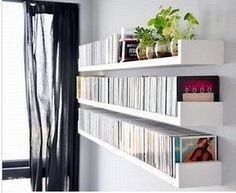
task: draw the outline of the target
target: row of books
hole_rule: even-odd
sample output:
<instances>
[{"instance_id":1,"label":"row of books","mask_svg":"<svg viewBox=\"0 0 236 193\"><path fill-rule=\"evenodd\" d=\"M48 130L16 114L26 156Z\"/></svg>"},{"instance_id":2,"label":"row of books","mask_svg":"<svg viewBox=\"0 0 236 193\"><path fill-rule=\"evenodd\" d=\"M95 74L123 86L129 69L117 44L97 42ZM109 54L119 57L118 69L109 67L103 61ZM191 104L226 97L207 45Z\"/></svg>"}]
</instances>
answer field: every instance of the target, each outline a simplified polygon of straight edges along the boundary
<instances>
[{"instance_id":1,"label":"row of books","mask_svg":"<svg viewBox=\"0 0 236 193\"><path fill-rule=\"evenodd\" d=\"M120 47L120 41L119 43L120 38L120 34L114 34L103 40L97 41L87 44L79 46L79 67L82 66L87 66L105 64L112 63L116 63L119 61Z\"/></svg>"},{"instance_id":2,"label":"row of books","mask_svg":"<svg viewBox=\"0 0 236 193\"><path fill-rule=\"evenodd\" d=\"M158 169L172 177L176 177L176 163L184 162L205 161L210 161L217 160L217 137L213 135L181 128L176 128L168 126L145 127L131 123L126 120L122 120L112 117L106 112L96 112L86 109L79 109L79 129L80 129L102 140L128 154Z\"/></svg>"},{"instance_id":3,"label":"row of books","mask_svg":"<svg viewBox=\"0 0 236 193\"><path fill-rule=\"evenodd\" d=\"M194 76L190 77L178 76L168 77L164 76L160 77L142 76L140 77L79 77L80 93L80 98L90 100L132 108L140 110L172 116L177 116L177 101L209 101L207 102L219 101L219 77L215 76Z\"/></svg>"}]
</instances>

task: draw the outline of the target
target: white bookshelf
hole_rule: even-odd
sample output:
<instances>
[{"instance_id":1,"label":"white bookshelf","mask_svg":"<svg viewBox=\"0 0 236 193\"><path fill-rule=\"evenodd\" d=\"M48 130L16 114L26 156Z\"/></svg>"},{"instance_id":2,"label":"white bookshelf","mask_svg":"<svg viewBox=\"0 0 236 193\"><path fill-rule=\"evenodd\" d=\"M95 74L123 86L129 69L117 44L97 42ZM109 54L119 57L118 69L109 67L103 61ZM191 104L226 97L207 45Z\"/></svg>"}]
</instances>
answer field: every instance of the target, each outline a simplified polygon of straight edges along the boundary
<instances>
[{"instance_id":1,"label":"white bookshelf","mask_svg":"<svg viewBox=\"0 0 236 193\"><path fill-rule=\"evenodd\" d=\"M222 65L224 62L224 42L220 40L179 40L178 52L178 56L152 59L148 60L134 61L119 63L105 64L90 66L79 66L79 74L92 75L103 75L107 71L111 71L111 73L120 70L127 70L126 73L133 69L144 69L152 68L158 70L157 68L174 67L184 67L218 65ZM176 117L129 108L116 105L103 103L84 99L79 99L78 101L81 107L85 107L102 109L121 114L140 118L160 122L166 124L187 128L191 127L208 126L219 126L223 124L223 102L177 102L178 116ZM164 173L150 165L130 155L79 129L78 130L79 134L123 158L142 168L172 185L179 188L203 186L217 186L222 184L222 162L220 161L197 162L185 163L176 163L176 179Z\"/></svg>"},{"instance_id":2,"label":"white bookshelf","mask_svg":"<svg viewBox=\"0 0 236 193\"><path fill-rule=\"evenodd\" d=\"M178 115L177 117L154 113L141 110L131 109L133 108L124 107L116 105L103 103L84 99L79 99L80 104L96 108L107 110L114 112L121 113L126 115L133 116L140 118L152 120L171 125L179 126L183 127L204 126L218 126L223 124L223 102L177 102Z\"/></svg>"},{"instance_id":3,"label":"white bookshelf","mask_svg":"<svg viewBox=\"0 0 236 193\"><path fill-rule=\"evenodd\" d=\"M134 69L143 68L175 67L182 66L198 66L215 65L219 65L224 63L224 42L219 40L179 40L178 56L152 59L137 61L123 62L121 63L105 64L90 66L83 66L79 67L79 73L92 72L98 72L116 70Z\"/></svg>"},{"instance_id":4,"label":"white bookshelf","mask_svg":"<svg viewBox=\"0 0 236 193\"><path fill-rule=\"evenodd\" d=\"M82 130L78 129L78 133L82 136L90 140L121 157L129 161L143 169L151 173L159 178L176 187L181 188L201 186L206 186L221 185L222 181L222 165L221 161L194 162L188 163L176 163L176 179L164 173L150 165L134 157L103 141L93 136Z\"/></svg>"}]
</instances>

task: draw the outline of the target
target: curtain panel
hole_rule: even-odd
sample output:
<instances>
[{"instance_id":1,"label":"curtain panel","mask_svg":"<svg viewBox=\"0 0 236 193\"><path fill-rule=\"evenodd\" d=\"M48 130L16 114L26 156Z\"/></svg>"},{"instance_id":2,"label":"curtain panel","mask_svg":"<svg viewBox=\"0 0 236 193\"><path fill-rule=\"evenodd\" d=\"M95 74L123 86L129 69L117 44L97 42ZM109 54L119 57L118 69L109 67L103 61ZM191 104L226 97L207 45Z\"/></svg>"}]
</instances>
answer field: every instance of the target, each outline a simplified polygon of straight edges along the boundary
<instances>
[{"instance_id":1,"label":"curtain panel","mask_svg":"<svg viewBox=\"0 0 236 193\"><path fill-rule=\"evenodd\" d=\"M78 157L79 153L77 127L77 118L76 81L76 77L78 69L78 46L79 42L78 37L78 16L79 8L77 4L56 3L48 2L33 2L25 1L25 75L27 103L30 137L30 157L31 183L33 191L74 191L78 190Z\"/></svg>"}]
</instances>

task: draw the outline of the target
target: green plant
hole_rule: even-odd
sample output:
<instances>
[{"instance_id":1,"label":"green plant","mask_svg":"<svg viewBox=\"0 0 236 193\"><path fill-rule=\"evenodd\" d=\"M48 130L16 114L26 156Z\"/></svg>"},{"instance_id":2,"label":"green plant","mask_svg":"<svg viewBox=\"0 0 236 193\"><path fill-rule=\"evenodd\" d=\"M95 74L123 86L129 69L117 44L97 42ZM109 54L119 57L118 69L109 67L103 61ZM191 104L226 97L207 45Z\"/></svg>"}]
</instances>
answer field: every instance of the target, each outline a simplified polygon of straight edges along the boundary
<instances>
[{"instance_id":1,"label":"green plant","mask_svg":"<svg viewBox=\"0 0 236 193\"><path fill-rule=\"evenodd\" d=\"M162 43L167 42L171 40L170 32L174 18L179 17L178 15L179 9L173 9L172 7L164 8L160 7L158 13L157 13L155 18L150 19L148 22L148 26L153 26L156 30L156 31L159 41L164 42Z\"/></svg>"},{"instance_id":2,"label":"green plant","mask_svg":"<svg viewBox=\"0 0 236 193\"><path fill-rule=\"evenodd\" d=\"M193 14L188 12L184 17L184 21L186 22L185 26L183 30L181 30L180 25L180 21L181 17L178 15L172 17L170 21L171 25L171 27L169 28L165 28L163 31L164 34L168 34L171 38L172 39L176 40L181 39L185 39L190 40L195 38L196 36L195 29L195 25L198 25L199 23L197 19L193 16Z\"/></svg>"},{"instance_id":3,"label":"green plant","mask_svg":"<svg viewBox=\"0 0 236 193\"><path fill-rule=\"evenodd\" d=\"M184 20L187 22L186 27L183 32L182 35L182 39L193 39L196 37L195 30L194 32L195 28L194 26L196 25L200 25L199 24L198 20L194 17L192 13L188 13L184 16Z\"/></svg>"},{"instance_id":4,"label":"green plant","mask_svg":"<svg viewBox=\"0 0 236 193\"><path fill-rule=\"evenodd\" d=\"M180 27L180 22L181 18L179 14L180 9L173 9L172 7L164 8L160 7L158 12L155 18L153 18L148 21L148 26L153 26L156 30L159 40L164 42L169 41L173 39L177 40L180 39L194 39L196 36L195 30L195 26L199 24L198 20L194 16L193 14L188 12L184 17L185 25L184 29L182 31Z\"/></svg>"},{"instance_id":5,"label":"green plant","mask_svg":"<svg viewBox=\"0 0 236 193\"><path fill-rule=\"evenodd\" d=\"M137 26L135 29L134 35L137 40L139 41L139 45L140 47L145 49L148 46L152 46L155 42L155 37L153 35L154 30L152 29L145 28Z\"/></svg>"}]
</instances>

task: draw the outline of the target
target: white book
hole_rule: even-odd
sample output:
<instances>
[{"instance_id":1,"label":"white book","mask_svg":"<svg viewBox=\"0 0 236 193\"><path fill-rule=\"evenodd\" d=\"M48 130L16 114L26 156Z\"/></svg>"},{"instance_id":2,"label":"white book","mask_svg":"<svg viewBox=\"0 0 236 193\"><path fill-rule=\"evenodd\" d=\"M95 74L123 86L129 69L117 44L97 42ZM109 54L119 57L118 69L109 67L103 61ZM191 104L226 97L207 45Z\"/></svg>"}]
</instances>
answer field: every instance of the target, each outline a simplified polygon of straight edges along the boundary
<instances>
[{"instance_id":1,"label":"white book","mask_svg":"<svg viewBox=\"0 0 236 193\"><path fill-rule=\"evenodd\" d=\"M113 63L117 63L118 61L119 47L119 43L120 35L118 34L113 34Z\"/></svg>"},{"instance_id":2,"label":"white book","mask_svg":"<svg viewBox=\"0 0 236 193\"><path fill-rule=\"evenodd\" d=\"M114 104L117 105L118 105L118 93L119 85L119 81L118 77L114 77Z\"/></svg>"},{"instance_id":3,"label":"white book","mask_svg":"<svg viewBox=\"0 0 236 193\"><path fill-rule=\"evenodd\" d=\"M99 82L99 102L102 102L102 77L100 77L98 78Z\"/></svg>"},{"instance_id":4,"label":"white book","mask_svg":"<svg viewBox=\"0 0 236 193\"><path fill-rule=\"evenodd\" d=\"M86 88L85 91L86 99L90 100L88 99L90 99L89 96L89 92L90 88L89 83L89 77L85 77L86 82L85 80L86 87L84 88Z\"/></svg>"},{"instance_id":5,"label":"white book","mask_svg":"<svg viewBox=\"0 0 236 193\"><path fill-rule=\"evenodd\" d=\"M130 95L129 99L130 103L129 101L130 105L130 108L134 108L134 78L133 77L129 77L129 81L130 85L129 83L130 88L129 86L130 90Z\"/></svg>"},{"instance_id":6,"label":"white book","mask_svg":"<svg viewBox=\"0 0 236 193\"><path fill-rule=\"evenodd\" d=\"M150 132L149 139L149 160L150 160L149 164L152 165L153 165L153 155L152 157L153 153L152 155L153 151L153 131L151 130L148 131Z\"/></svg>"},{"instance_id":7,"label":"white book","mask_svg":"<svg viewBox=\"0 0 236 193\"><path fill-rule=\"evenodd\" d=\"M127 77L127 107L130 107L130 79L131 78Z\"/></svg>"},{"instance_id":8,"label":"white book","mask_svg":"<svg viewBox=\"0 0 236 193\"><path fill-rule=\"evenodd\" d=\"M142 154L143 158L143 161L145 161L145 134L146 130L147 129L143 128L143 133L142 131L143 135L142 139L143 141L143 156Z\"/></svg>"},{"instance_id":9,"label":"white book","mask_svg":"<svg viewBox=\"0 0 236 193\"><path fill-rule=\"evenodd\" d=\"M123 97L123 106L126 107L128 106L128 79L129 78L125 77L123 79L123 94L124 92Z\"/></svg>"},{"instance_id":10,"label":"white book","mask_svg":"<svg viewBox=\"0 0 236 193\"><path fill-rule=\"evenodd\" d=\"M120 76L118 79L118 86L119 84L118 88L119 86L118 95L118 105L121 106L122 106L122 92L123 90L122 79Z\"/></svg>"},{"instance_id":11,"label":"white book","mask_svg":"<svg viewBox=\"0 0 236 193\"><path fill-rule=\"evenodd\" d=\"M164 114L166 113L166 77L161 77L162 79L161 94L161 112L159 113Z\"/></svg>"},{"instance_id":12,"label":"white book","mask_svg":"<svg viewBox=\"0 0 236 193\"><path fill-rule=\"evenodd\" d=\"M151 77L150 80L151 83L150 88L151 86L150 93L150 104L149 108L151 112L156 112L157 100L157 95L156 97L157 90L156 92L157 86L157 84L156 77Z\"/></svg>"},{"instance_id":13,"label":"white book","mask_svg":"<svg viewBox=\"0 0 236 193\"><path fill-rule=\"evenodd\" d=\"M156 112L160 114L161 110L160 111L161 107L161 84L162 80L161 77L157 77L157 94L156 92L157 99L157 103Z\"/></svg>"},{"instance_id":14,"label":"white book","mask_svg":"<svg viewBox=\"0 0 236 193\"><path fill-rule=\"evenodd\" d=\"M112 40L112 36L107 37L109 38L109 64L112 63L113 63L112 58L113 54L112 56L113 43Z\"/></svg>"},{"instance_id":15,"label":"white book","mask_svg":"<svg viewBox=\"0 0 236 193\"><path fill-rule=\"evenodd\" d=\"M172 108L172 112L171 115L173 116L177 116L177 77L175 76L176 77L172 77L172 106L171 104Z\"/></svg>"},{"instance_id":16,"label":"white book","mask_svg":"<svg viewBox=\"0 0 236 193\"><path fill-rule=\"evenodd\" d=\"M138 77L134 77L134 108L137 109L138 109Z\"/></svg>"},{"instance_id":17,"label":"white book","mask_svg":"<svg viewBox=\"0 0 236 193\"><path fill-rule=\"evenodd\" d=\"M140 110L144 110L144 77L140 77Z\"/></svg>"},{"instance_id":18,"label":"white book","mask_svg":"<svg viewBox=\"0 0 236 193\"><path fill-rule=\"evenodd\" d=\"M105 79L105 103L110 103L108 102L109 96L109 82L108 77L103 78Z\"/></svg>"},{"instance_id":19,"label":"white book","mask_svg":"<svg viewBox=\"0 0 236 193\"><path fill-rule=\"evenodd\" d=\"M148 96L149 88L148 81L148 77L144 77L144 110L147 111L148 111Z\"/></svg>"},{"instance_id":20,"label":"white book","mask_svg":"<svg viewBox=\"0 0 236 193\"><path fill-rule=\"evenodd\" d=\"M154 155L154 164L155 162L154 167L159 168L159 149L158 138L158 134L159 133L155 132L154 137L154 150L155 154Z\"/></svg>"},{"instance_id":21,"label":"white book","mask_svg":"<svg viewBox=\"0 0 236 193\"><path fill-rule=\"evenodd\" d=\"M96 84L95 93L96 91L95 96L95 100L98 101L99 99L99 86L98 88L99 84L99 79L100 78L96 77Z\"/></svg>"},{"instance_id":22,"label":"white book","mask_svg":"<svg viewBox=\"0 0 236 193\"><path fill-rule=\"evenodd\" d=\"M171 116L172 114L172 107L171 109L172 105L172 77L167 77L167 81L166 92L166 115L167 115Z\"/></svg>"},{"instance_id":23,"label":"white book","mask_svg":"<svg viewBox=\"0 0 236 193\"><path fill-rule=\"evenodd\" d=\"M109 62L109 38L106 38L105 41L105 64L108 64Z\"/></svg>"},{"instance_id":24,"label":"white book","mask_svg":"<svg viewBox=\"0 0 236 193\"><path fill-rule=\"evenodd\" d=\"M139 131L138 133L139 129L139 126L136 125L133 127L134 131L134 137L133 135L134 141L134 155L137 159L138 155L139 149L138 143Z\"/></svg>"},{"instance_id":25,"label":"white book","mask_svg":"<svg viewBox=\"0 0 236 193\"><path fill-rule=\"evenodd\" d=\"M116 134L115 139L115 145L118 149L119 147L119 132L118 121L114 121L114 129Z\"/></svg>"},{"instance_id":26,"label":"white book","mask_svg":"<svg viewBox=\"0 0 236 193\"><path fill-rule=\"evenodd\" d=\"M149 163L148 150L148 139L149 141L148 136L149 132L148 131L150 130L146 129L145 132L145 162L148 163Z\"/></svg>"},{"instance_id":27,"label":"white book","mask_svg":"<svg viewBox=\"0 0 236 193\"><path fill-rule=\"evenodd\" d=\"M109 104L113 104L113 78L111 77L108 79L109 83Z\"/></svg>"},{"instance_id":28,"label":"white book","mask_svg":"<svg viewBox=\"0 0 236 193\"><path fill-rule=\"evenodd\" d=\"M169 159L168 157L169 162L169 166L170 170L169 175L172 176L173 176L173 138L171 137L169 137L169 147L168 145L169 149L169 152L168 150L169 155Z\"/></svg>"},{"instance_id":29,"label":"white book","mask_svg":"<svg viewBox=\"0 0 236 193\"><path fill-rule=\"evenodd\" d=\"M150 92L151 94L150 89L151 77L147 77L147 84L144 86L147 86L147 92L145 92L146 100L146 105L145 103L146 107L146 111L150 111Z\"/></svg>"},{"instance_id":30,"label":"white book","mask_svg":"<svg viewBox=\"0 0 236 193\"><path fill-rule=\"evenodd\" d=\"M175 143L176 138L174 137L172 137L172 169L173 167L172 172L173 172L172 176L175 177L176 177L176 158L175 160L176 156L175 158L175 152L176 148Z\"/></svg>"},{"instance_id":31,"label":"white book","mask_svg":"<svg viewBox=\"0 0 236 193\"><path fill-rule=\"evenodd\" d=\"M137 104L136 109L140 109L140 85L141 87L140 82L140 77L138 77L136 78L137 84L136 96L137 98Z\"/></svg>"}]
</instances>

